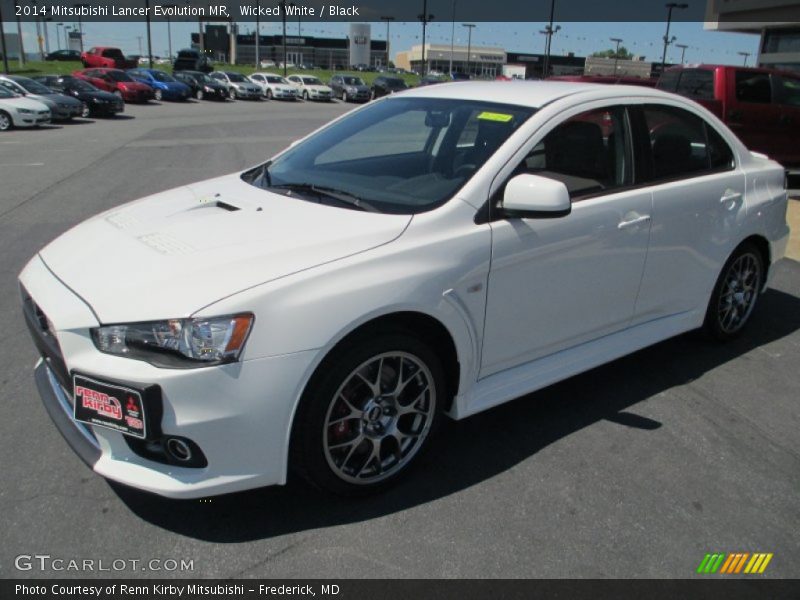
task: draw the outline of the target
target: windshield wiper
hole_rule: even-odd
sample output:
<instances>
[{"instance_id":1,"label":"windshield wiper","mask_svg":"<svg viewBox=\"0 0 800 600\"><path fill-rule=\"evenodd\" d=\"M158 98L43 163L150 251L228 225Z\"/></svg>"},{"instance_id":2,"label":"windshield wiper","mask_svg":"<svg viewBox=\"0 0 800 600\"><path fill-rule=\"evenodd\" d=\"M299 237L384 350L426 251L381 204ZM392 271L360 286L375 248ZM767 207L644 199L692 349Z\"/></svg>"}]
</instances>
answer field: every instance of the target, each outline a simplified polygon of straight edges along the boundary
<instances>
[{"instance_id":1,"label":"windshield wiper","mask_svg":"<svg viewBox=\"0 0 800 600\"><path fill-rule=\"evenodd\" d=\"M348 192L318 185L302 183L296 183L294 184L285 184L274 186L274 189L285 189L289 191L297 191L303 193L311 192L319 197L325 197L332 198L349 206L352 206L360 210L371 212L381 212L375 206Z\"/></svg>"}]
</instances>

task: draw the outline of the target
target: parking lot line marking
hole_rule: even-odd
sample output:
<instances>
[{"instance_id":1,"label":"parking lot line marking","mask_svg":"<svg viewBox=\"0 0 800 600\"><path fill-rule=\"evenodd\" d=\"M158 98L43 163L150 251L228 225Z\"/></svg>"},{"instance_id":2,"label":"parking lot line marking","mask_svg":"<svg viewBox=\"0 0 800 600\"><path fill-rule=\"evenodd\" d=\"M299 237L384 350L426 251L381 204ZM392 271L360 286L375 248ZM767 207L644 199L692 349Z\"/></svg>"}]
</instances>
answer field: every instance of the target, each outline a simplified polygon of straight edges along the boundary
<instances>
[{"instance_id":1,"label":"parking lot line marking","mask_svg":"<svg viewBox=\"0 0 800 600\"><path fill-rule=\"evenodd\" d=\"M0 164L0 167L27 167L40 166L44 166L45 163L19 163L15 164L11 163L13 164Z\"/></svg>"}]
</instances>

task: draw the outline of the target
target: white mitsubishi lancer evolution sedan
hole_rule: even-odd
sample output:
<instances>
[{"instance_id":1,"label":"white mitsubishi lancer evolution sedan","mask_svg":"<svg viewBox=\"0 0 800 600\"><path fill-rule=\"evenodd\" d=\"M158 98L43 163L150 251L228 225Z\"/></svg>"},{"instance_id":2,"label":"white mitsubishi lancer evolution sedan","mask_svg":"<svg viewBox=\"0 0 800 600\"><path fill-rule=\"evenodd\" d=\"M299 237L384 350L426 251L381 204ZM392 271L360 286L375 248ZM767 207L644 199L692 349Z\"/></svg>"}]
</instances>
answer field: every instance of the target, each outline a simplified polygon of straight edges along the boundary
<instances>
[{"instance_id":1,"label":"white mitsubishi lancer evolution sedan","mask_svg":"<svg viewBox=\"0 0 800 600\"><path fill-rule=\"evenodd\" d=\"M554 82L465 83L424 87L381 99L341 116L264 163L241 172L170 190L111 209L67 231L32 258L19 277L24 315L41 357L34 370L37 386L50 415L70 446L102 477L176 499L199 497L285 482L290 467L321 488L345 495L373 491L395 482L421 457L444 416L461 419L697 327L722 341L742 333L788 241L786 177L781 165L748 150L715 116L690 100L647 88Z\"/></svg>"}]
</instances>

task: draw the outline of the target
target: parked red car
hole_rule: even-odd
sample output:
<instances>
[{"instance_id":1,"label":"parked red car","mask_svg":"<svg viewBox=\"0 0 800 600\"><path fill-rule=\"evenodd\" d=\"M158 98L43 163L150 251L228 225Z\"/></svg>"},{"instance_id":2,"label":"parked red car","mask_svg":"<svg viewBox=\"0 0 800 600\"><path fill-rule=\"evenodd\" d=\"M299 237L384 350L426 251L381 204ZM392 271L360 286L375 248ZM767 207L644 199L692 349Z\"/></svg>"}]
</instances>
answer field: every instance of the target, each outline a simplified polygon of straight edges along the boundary
<instances>
[{"instance_id":1,"label":"parked red car","mask_svg":"<svg viewBox=\"0 0 800 600\"><path fill-rule=\"evenodd\" d=\"M93 47L80 54L81 61L86 68L98 67L99 68L108 68L125 69L136 68L138 65L136 60L132 60L126 59L120 48L110 47Z\"/></svg>"},{"instance_id":2,"label":"parked red car","mask_svg":"<svg viewBox=\"0 0 800 600\"><path fill-rule=\"evenodd\" d=\"M796 143L800 128L800 75L771 69L701 64L670 68L663 73L656 88L689 97L706 107L728 125L749 149L765 154L793 171L800 171L800 144Z\"/></svg>"},{"instance_id":3,"label":"parked red car","mask_svg":"<svg viewBox=\"0 0 800 600\"><path fill-rule=\"evenodd\" d=\"M98 68L81 70L73 72L74 76L87 81L102 90L117 94L122 97L125 102L146 102L154 98L154 90L149 86L135 80L125 72L118 69Z\"/></svg>"}]
</instances>

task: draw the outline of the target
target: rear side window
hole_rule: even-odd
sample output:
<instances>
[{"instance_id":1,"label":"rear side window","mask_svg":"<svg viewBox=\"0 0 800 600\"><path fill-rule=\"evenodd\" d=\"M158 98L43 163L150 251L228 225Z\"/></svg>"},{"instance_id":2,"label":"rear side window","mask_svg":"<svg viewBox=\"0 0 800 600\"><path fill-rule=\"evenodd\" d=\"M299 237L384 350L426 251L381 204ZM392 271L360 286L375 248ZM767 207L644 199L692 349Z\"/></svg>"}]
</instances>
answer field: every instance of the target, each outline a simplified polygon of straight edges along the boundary
<instances>
[{"instance_id":1,"label":"rear side window","mask_svg":"<svg viewBox=\"0 0 800 600\"><path fill-rule=\"evenodd\" d=\"M697 99L714 99L714 74L711 70L691 69L685 69L682 74L677 89L678 94Z\"/></svg>"},{"instance_id":2,"label":"rear side window","mask_svg":"<svg viewBox=\"0 0 800 600\"><path fill-rule=\"evenodd\" d=\"M670 92L676 92L681 71L676 70L672 71L664 71L658 81L656 87L659 89Z\"/></svg>"},{"instance_id":3,"label":"rear side window","mask_svg":"<svg viewBox=\"0 0 800 600\"><path fill-rule=\"evenodd\" d=\"M769 75L765 73L742 71L737 71L735 77L735 91L736 99L741 102L758 103L762 103L769 104L772 100L771 84Z\"/></svg>"},{"instance_id":4,"label":"rear side window","mask_svg":"<svg viewBox=\"0 0 800 600\"><path fill-rule=\"evenodd\" d=\"M777 82L778 93L777 102L781 104L796 107L800 107L800 79L782 76L776 78Z\"/></svg>"},{"instance_id":5,"label":"rear side window","mask_svg":"<svg viewBox=\"0 0 800 600\"><path fill-rule=\"evenodd\" d=\"M701 118L685 110L673 107L648 105L643 108L643 114L649 137L652 162L652 178L657 181L701 175L714 171L734 168L733 152L723 138Z\"/></svg>"}]
</instances>

